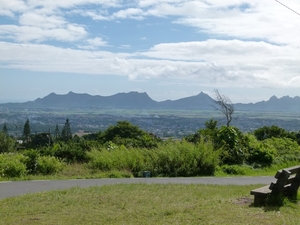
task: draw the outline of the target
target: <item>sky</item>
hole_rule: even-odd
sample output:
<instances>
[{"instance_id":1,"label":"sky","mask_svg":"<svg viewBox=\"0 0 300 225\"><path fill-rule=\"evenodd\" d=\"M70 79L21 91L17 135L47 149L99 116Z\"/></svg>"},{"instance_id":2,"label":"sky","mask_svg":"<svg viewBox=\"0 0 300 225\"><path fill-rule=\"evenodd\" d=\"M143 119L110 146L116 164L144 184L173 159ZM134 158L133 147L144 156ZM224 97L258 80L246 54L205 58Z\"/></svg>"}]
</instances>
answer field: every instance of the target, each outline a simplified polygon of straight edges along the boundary
<instances>
[{"instance_id":1,"label":"sky","mask_svg":"<svg viewBox=\"0 0 300 225\"><path fill-rule=\"evenodd\" d=\"M0 103L29 101L44 97L53 92L57 94L66 94L70 91L77 93L87 93L93 95L109 96L117 93L134 91L145 92L155 101L173 100L196 95L203 91L213 97L214 90L218 89L220 93L230 98L233 103L247 103L267 100L274 95L278 97L287 96L300 96L300 1L290 0L130 0L0 0Z\"/></svg>"}]
</instances>

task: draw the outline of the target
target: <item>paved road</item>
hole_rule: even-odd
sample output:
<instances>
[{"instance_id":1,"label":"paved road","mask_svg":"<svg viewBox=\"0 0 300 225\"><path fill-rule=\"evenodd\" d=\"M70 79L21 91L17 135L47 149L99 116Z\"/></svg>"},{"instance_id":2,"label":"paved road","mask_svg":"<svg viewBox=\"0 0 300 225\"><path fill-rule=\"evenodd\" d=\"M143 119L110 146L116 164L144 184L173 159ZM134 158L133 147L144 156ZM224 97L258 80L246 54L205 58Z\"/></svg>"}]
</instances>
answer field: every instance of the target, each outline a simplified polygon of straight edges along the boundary
<instances>
[{"instance_id":1,"label":"paved road","mask_svg":"<svg viewBox=\"0 0 300 225\"><path fill-rule=\"evenodd\" d=\"M0 199L31 193L41 192L45 191L67 189L73 187L79 187L83 188L93 186L111 185L118 184L131 184L135 183L156 184L210 184L225 185L232 184L237 185L260 184L268 184L275 181L275 178L271 177L225 177L227 178L219 177L201 177L197 178L126 178L122 179L118 178L116 179L112 178L108 179L88 179L66 180L53 180L49 181L45 180L33 181L26 181L4 182L0 182Z\"/></svg>"}]
</instances>

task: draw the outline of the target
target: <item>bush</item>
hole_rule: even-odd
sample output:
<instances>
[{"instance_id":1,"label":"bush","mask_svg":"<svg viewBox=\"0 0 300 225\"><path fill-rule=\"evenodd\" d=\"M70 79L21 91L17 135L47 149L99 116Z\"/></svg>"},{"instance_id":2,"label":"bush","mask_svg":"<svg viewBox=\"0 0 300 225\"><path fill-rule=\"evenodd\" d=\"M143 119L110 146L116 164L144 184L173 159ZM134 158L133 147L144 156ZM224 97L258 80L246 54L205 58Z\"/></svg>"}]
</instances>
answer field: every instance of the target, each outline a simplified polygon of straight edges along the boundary
<instances>
[{"instance_id":1,"label":"bush","mask_svg":"<svg viewBox=\"0 0 300 225\"><path fill-rule=\"evenodd\" d=\"M42 156L38 158L37 170L39 174L46 175L53 174L62 170L64 166L64 165L61 161L56 158L52 156Z\"/></svg>"},{"instance_id":2,"label":"bush","mask_svg":"<svg viewBox=\"0 0 300 225\"><path fill-rule=\"evenodd\" d=\"M222 165L221 168L224 173L231 175L244 175L249 174L249 171L252 170L250 167L242 165Z\"/></svg>"},{"instance_id":3,"label":"bush","mask_svg":"<svg viewBox=\"0 0 300 225\"><path fill-rule=\"evenodd\" d=\"M25 162L26 168L28 173L33 174L35 174L37 171L38 162L39 152L35 150L27 150L23 152L23 155L26 156Z\"/></svg>"},{"instance_id":4,"label":"bush","mask_svg":"<svg viewBox=\"0 0 300 225\"><path fill-rule=\"evenodd\" d=\"M15 149L14 148L15 143L13 139L6 134L2 132L0 132L0 153L11 152Z\"/></svg>"},{"instance_id":5,"label":"bush","mask_svg":"<svg viewBox=\"0 0 300 225\"><path fill-rule=\"evenodd\" d=\"M127 121L118 121L116 125L108 127L104 132L99 135L99 141L103 143L112 142L118 145L123 145L127 147L128 148L134 147L145 148L153 148L157 147L158 142L160 142L160 139L154 135L148 133L142 130L138 127L134 125L133 125Z\"/></svg>"},{"instance_id":6,"label":"bush","mask_svg":"<svg viewBox=\"0 0 300 225\"><path fill-rule=\"evenodd\" d=\"M124 146L116 147L118 146L113 145L113 149L110 144L108 148L103 148L98 150L94 148L89 152L87 154L89 159L88 166L90 169L97 170L105 171L118 170L126 170L135 173L143 169L143 167L145 164L143 155L141 149L129 149Z\"/></svg>"},{"instance_id":7,"label":"bush","mask_svg":"<svg viewBox=\"0 0 300 225\"><path fill-rule=\"evenodd\" d=\"M248 135L249 141L249 150L247 158L247 163L251 165L256 168L264 167L268 167L272 164L277 153L276 149L271 145L267 143L258 141L256 139L253 135Z\"/></svg>"},{"instance_id":8,"label":"bush","mask_svg":"<svg viewBox=\"0 0 300 225\"><path fill-rule=\"evenodd\" d=\"M11 177L9 178L16 177L21 177L25 175L26 173L26 166L24 163L26 159L26 157L20 154L8 154L4 153L6 154L0 154L0 176L5 177Z\"/></svg>"},{"instance_id":9,"label":"bush","mask_svg":"<svg viewBox=\"0 0 300 225\"><path fill-rule=\"evenodd\" d=\"M217 141L217 145L216 145L220 150L220 159L222 164L228 164L232 165L237 164L243 164L245 161L248 149L248 140L247 138L238 128L230 126L231 127L222 126L218 132Z\"/></svg>"},{"instance_id":10,"label":"bush","mask_svg":"<svg viewBox=\"0 0 300 225\"><path fill-rule=\"evenodd\" d=\"M265 140L262 142L268 146L270 146L275 149L276 153L274 159L274 163L279 164L288 163L286 162L295 161L300 161L300 148L296 141L294 141L288 138L277 138L273 137Z\"/></svg>"},{"instance_id":11,"label":"bush","mask_svg":"<svg viewBox=\"0 0 300 225\"><path fill-rule=\"evenodd\" d=\"M97 150L98 149L93 149L92 151L87 153L90 160L88 164L89 169L106 171L115 170L126 170L131 172L135 176L139 176L143 170L147 170L151 171L152 176L186 176L209 175L213 175L216 167L218 164L218 152L213 150L213 147L211 143L205 143L202 141L196 145L185 141L179 142L174 142L170 141L160 145L154 149L129 149L124 146Z\"/></svg>"},{"instance_id":12,"label":"bush","mask_svg":"<svg viewBox=\"0 0 300 225\"><path fill-rule=\"evenodd\" d=\"M78 143L68 142L67 144L65 143L58 143L53 146L53 148L52 152L53 156L57 157L64 160L68 162L86 162L87 160L87 156L86 152L87 150L80 145L82 144Z\"/></svg>"},{"instance_id":13,"label":"bush","mask_svg":"<svg viewBox=\"0 0 300 225\"><path fill-rule=\"evenodd\" d=\"M149 169L154 176L169 176L173 177L178 176L190 176L209 175L213 175L216 167L219 161L218 158L218 152L213 150L213 145L209 142L205 143L202 139L199 143L195 144L189 143L185 141L179 142L170 142L165 145L160 145L158 149L153 153L151 155L151 160L148 164Z\"/></svg>"}]
</instances>

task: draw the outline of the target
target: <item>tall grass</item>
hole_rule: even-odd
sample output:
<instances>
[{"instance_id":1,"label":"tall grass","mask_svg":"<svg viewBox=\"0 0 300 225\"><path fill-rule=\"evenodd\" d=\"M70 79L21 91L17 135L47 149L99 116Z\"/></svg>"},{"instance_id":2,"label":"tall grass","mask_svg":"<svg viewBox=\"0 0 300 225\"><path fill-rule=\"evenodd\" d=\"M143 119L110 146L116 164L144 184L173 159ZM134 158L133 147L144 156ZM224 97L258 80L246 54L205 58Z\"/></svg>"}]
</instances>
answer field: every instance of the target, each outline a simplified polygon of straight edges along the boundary
<instances>
[{"instance_id":1,"label":"tall grass","mask_svg":"<svg viewBox=\"0 0 300 225\"><path fill-rule=\"evenodd\" d=\"M213 147L211 143L200 142L199 144L194 144L183 141L179 142L169 142L160 144L157 148L149 150L147 149L135 148L129 149L123 146L112 149L103 149L105 148L97 149L95 148L88 152L89 161L88 166L90 169L103 171L116 170L126 170L132 172L134 176L138 176L142 171L147 170L151 172L152 176L168 176L172 177L177 176L213 175L219 161L219 153L213 150Z\"/></svg>"}]
</instances>

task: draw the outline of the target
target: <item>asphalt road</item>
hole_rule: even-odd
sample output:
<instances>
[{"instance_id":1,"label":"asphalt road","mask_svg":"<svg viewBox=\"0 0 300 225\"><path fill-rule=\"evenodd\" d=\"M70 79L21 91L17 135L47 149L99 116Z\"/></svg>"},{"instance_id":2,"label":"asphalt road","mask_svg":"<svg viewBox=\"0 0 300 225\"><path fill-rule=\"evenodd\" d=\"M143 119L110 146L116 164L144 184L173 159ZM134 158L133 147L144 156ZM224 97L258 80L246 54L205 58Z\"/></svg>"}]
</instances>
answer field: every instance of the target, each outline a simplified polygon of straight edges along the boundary
<instances>
[{"instance_id":1,"label":"asphalt road","mask_svg":"<svg viewBox=\"0 0 300 225\"><path fill-rule=\"evenodd\" d=\"M271 177L202 177L196 178L123 178L95 179L88 179L66 180L52 180L24 181L4 182L0 182L0 199L2 199L10 197L23 195L29 193L34 193L47 191L54 190L59 190L66 189L74 187L79 187L84 188L92 186L112 185L117 184L131 184L135 183L154 184L204 184L227 185L231 184L236 185L261 184L269 184L275 181L275 178Z\"/></svg>"}]
</instances>

